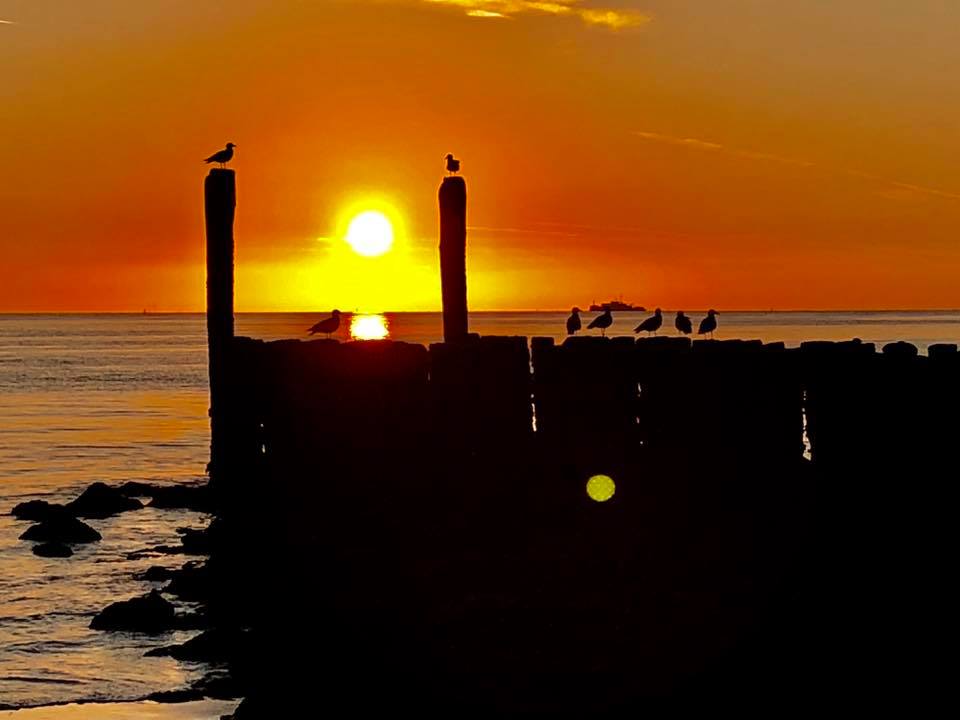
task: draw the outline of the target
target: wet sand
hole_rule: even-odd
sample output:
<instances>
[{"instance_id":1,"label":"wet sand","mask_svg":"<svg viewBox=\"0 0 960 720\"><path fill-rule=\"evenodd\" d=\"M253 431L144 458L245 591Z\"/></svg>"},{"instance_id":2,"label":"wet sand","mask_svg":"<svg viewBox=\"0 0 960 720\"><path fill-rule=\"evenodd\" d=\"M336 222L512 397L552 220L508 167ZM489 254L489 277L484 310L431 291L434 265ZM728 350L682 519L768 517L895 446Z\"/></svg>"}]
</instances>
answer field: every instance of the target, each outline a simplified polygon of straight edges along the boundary
<instances>
[{"instance_id":1,"label":"wet sand","mask_svg":"<svg viewBox=\"0 0 960 720\"><path fill-rule=\"evenodd\" d=\"M172 704L164 704L152 702L120 703L104 703L70 704L23 709L11 711L0 711L0 718L19 720L85 720L95 718L99 720L218 720L221 716L231 714L239 703L238 701L226 701L204 700L200 701Z\"/></svg>"}]
</instances>

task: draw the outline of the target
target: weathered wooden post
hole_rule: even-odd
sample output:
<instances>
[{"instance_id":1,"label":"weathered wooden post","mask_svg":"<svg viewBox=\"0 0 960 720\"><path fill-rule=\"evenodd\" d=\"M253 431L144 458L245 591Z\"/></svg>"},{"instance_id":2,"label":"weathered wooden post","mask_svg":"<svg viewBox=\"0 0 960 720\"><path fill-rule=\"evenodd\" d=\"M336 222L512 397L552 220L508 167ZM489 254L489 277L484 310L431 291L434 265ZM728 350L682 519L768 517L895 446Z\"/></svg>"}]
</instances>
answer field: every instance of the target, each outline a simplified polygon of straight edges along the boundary
<instances>
[{"instance_id":1,"label":"weathered wooden post","mask_svg":"<svg viewBox=\"0 0 960 720\"><path fill-rule=\"evenodd\" d=\"M210 475L213 479L224 462L223 454L227 452L226 424L227 400L225 393L229 347L234 335L233 293L234 289L234 244L233 229L236 199L235 174L232 169L211 169L204 183L206 238L208 362L210 394L211 444Z\"/></svg>"},{"instance_id":2,"label":"weathered wooden post","mask_svg":"<svg viewBox=\"0 0 960 720\"><path fill-rule=\"evenodd\" d=\"M466 184L461 176L447 176L443 181L439 190L440 222L440 253L443 317L444 340L448 342L464 340L468 333L466 272Z\"/></svg>"}]
</instances>

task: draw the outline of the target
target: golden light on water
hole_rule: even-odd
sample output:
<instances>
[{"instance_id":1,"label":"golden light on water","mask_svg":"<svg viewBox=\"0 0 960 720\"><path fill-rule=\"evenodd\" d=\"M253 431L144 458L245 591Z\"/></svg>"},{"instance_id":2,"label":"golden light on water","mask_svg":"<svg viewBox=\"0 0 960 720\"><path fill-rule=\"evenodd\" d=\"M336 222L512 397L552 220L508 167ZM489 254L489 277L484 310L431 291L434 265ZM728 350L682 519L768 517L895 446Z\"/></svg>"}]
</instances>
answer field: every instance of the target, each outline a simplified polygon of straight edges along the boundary
<instances>
[{"instance_id":1,"label":"golden light on water","mask_svg":"<svg viewBox=\"0 0 960 720\"><path fill-rule=\"evenodd\" d=\"M615 493L615 484L612 478L606 475L595 475L590 477L586 485L586 490L589 497L596 502L605 502L611 499Z\"/></svg>"},{"instance_id":2,"label":"golden light on water","mask_svg":"<svg viewBox=\"0 0 960 720\"><path fill-rule=\"evenodd\" d=\"M371 257L379 256L389 251L393 244L394 238L393 226L387 216L377 210L367 210L352 218L348 227L345 239L354 251L362 256Z\"/></svg>"},{"instance_id":3,"label":"golden light on water","mask_svg":"<svg viewBox=\"0 0 960 720\"><path fill-rule=\"evenodd\" d=\"M355 315L351 317L350 332L351 338L355 340L375 340L386 339L389 335L389 325L385 316L381 314L372 314L368 315Z\"/></svg>"}]
</instances>

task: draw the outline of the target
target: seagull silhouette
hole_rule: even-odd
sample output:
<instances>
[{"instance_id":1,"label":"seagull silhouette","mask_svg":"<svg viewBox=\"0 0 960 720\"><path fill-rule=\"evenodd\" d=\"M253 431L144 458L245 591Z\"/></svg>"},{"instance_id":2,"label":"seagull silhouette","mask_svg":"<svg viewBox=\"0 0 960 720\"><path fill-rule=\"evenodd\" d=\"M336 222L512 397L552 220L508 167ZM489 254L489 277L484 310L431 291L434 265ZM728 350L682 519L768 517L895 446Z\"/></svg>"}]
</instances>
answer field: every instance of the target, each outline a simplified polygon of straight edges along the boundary
<instances>
[{"instance_id":1,"label":"seagull silhouette","mask_svg":"<svg viewBox=\"0 0 960 720\"><path fill-rule=\"evenodd\" d=\"M716 319L717 311L710 309L706 317L699 323L698 334L702 335L705 334L709 334L712 340L714 330L716 330L718 324Z\"/></svg>"},{"instance_id":2,"label":"seagull silhouette","mask_svg":"<svg viewBox=\"0 0 960 720\"><path fill-rule=\"evenodd\" d=\"M684 335L688 335L692 333L692 323L689 317L686 316L683 311L678 311L675 320L675 326L678 331Z\"/></svg>"},{"instance_id":3,"label":"seagull silhouette","mask_svg":"<svg viewBox=\"0 0 960 720\"><path fill-rule=\"evenodd\" d=\"M635 328L634 332L637 333L644 331L655 334L656 332L662 325L663 320L662 315L662 311L660 308L656 308L654 315L648 318Z\"/></svg>"},{"instance_id":4,"label":"seagull silhouette","mask_svg":"<svg viewBox=\"0 0 960 720\"><path fill-rule=\"evenodd\" d=\"M236 145L232 143L227 143L225 149L219 151L213 154L203 161L208 164L213 163L217 163L220 167L224 167L232 158L234 154L234 149Z\"/></svg>"},{"instance_id":5,"label":"seagull silhouette","mask_svg":"<svg viewBox=\"0 0 960 720\"><path fill-rule=\"evenodd\" d=\"M611 326L613 321L611 310L607 307L603 313L592 320L588 326L588 329L592 329L596 328L601 330L601 335L605 337L605 330Z\"/></svg>"},{"instance_id":6,"label":"seagull silhouette","mask_svg":"<svg viewBox=\"0 0 960 720\"><path fill-rule=\"evenodd\" d=\"M582 311L577 307L572 308L570 317L567 319L566 323L567 335L575 335L582 327L582 323L579 314Z\"/></svg>"},{"instance_id":7,"label":"seagull silhouette","mask_svg":"<svg viewBox=\"0 0 960 720\"><path fill-rule=\"evenodd\" d=\"M338 330L340 323L340 318L341 314L339 310L334 309L330 317L316 323L308 331L311 336L318 333L323 333L329 338L330 335Z\"/></svg>"},{"instance_id":8,"label":"seagull silhouette","mask_svg":"<svg viewBox=\"0 0 960 720\"><path fill-rule=\"evenodd\" d=\"M445 160L446 158L446 168L449 173L454 174L459 173L460 169L460 160L455 159L452 154L447 154Z\"/></svg>"}]
</instances>

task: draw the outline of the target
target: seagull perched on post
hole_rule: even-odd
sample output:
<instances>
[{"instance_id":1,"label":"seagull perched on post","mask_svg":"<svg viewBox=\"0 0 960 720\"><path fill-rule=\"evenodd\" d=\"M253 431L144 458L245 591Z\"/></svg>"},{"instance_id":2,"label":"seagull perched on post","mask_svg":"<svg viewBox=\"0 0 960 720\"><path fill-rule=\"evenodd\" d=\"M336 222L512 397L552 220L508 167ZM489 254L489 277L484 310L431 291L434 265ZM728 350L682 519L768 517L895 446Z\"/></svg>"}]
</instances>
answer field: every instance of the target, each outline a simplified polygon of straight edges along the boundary
<instances>
[{"instance_id":1,"label":"seagull perched on post","mask_svg":"<svg viewBox=\"0 0 960 720\"><path fill-rule=\"evenodd\" d=\"M454 174L459 173L460 169L460 160L455 159L453 155L448 153L446 156L446 168L449 173Z\"/></svg>"},{"instance_id":2,"label":"seagull perched on post","mask_svg":"<svg viewBox=\"0 0 960 720\"><path fill-rule=\"evenodd\" d=\"M635 328L634 332L636 333L644 331L655 334L658 329L662 326L662 311L660 308L656 308L654 315L648 318Z\"/></svg>"},{"instance_id":3,"label":"seagull perched on post","mask_svg":"<svg viewBox=\"0 0 960 720\"><path fill-rule=\"evenodd\" d=\"M596 328L601 330L601 335L605 337L605 330L611 326L613 321L611 310L607 307L603 313L592 320L588 326L588 329L592 329Z\"/></svg>"},{"instance_id":4,"label":"seagull perched on post","mask_svg":"<svg viewBox=\"0 0 960 720\"><path fill-rule=\"evenodd\" d=\"M232 159L236 145L228 141L225 148L213 154L204 160L205 163L217 163L222 168Z\"/></svg>"},{"instance_id":5,"label":"seagull perched on post","mask_svg":"<svg viewBox=\"0 0 960 720\"><path fill-rule=\"evenodd\" d=\"M308 331L310 335L321 333L325 334L329 338L330 335L338 330L340 323L340 311L334 308L331 317L318 322L311 327Z\"/></svg>"},{"instance_id":6,"label":"seagull perched on post","mask_svg":"<svg viewBox=\"0 0 960 720\"><path fill-rule=\"evenodd\" d=\"M566 327L568 335L575 335L582 327L582 323L579 314L582 311L577 307L572 308L570 317L566 320Z\"/></svg>"},{"instance_id":7,"label":"seagull perched on post","mask_svg":"<svg viewBox=\"0 0 960 720\"><path fill-rule=\"evenodd\" d=\"M714 331L717 327L717 322L716 315L718 314L715 310L710 309L706 317L699 323L698 334L702 335L705 334L709 334L712 340Z\"/></svg>"},{"instance_id":8,"label":"seagull perched on post","mask_svg":"<svg viewBox=\"0 0 960 720\"><path fill-rule=\"evenodd\" d=\"M689 317L686 316L683 311L678 311L675 320L675 326L678 331L684 335L688 335L692 333L692 323Z\"/></svg>"}]
</instances>

